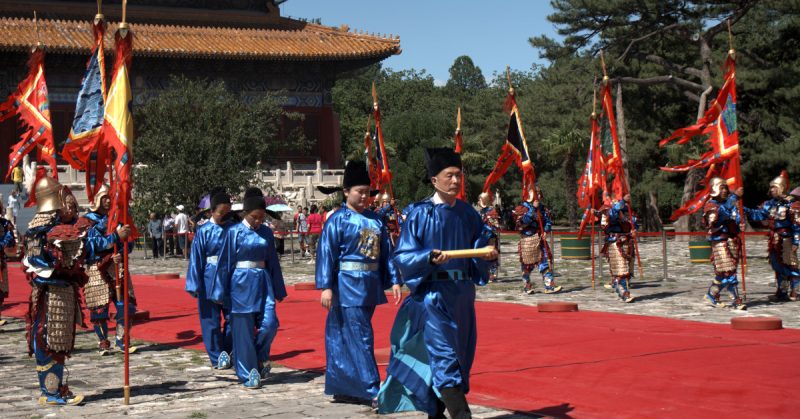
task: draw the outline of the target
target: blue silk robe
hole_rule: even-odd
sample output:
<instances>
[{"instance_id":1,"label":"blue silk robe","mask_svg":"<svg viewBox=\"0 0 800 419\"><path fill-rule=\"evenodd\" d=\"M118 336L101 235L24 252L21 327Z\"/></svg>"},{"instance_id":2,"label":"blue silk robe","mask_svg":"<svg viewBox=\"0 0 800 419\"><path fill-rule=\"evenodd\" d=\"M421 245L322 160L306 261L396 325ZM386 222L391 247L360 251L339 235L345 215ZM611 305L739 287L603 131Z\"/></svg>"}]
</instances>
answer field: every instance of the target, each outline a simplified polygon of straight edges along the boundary
<instances>
[{"instance_id":1,"label":"blue silk robe","mask_svg":"<svg viewBox=\"0 0 800 419\"><path fill-rule=\"evenodd\" d=\"M259 370L268 362L271 346L279 326L275 308L276 302L285 298L287 294L276 250L274 237L271 229L264 225L254 230L244 221L228 228L219 255L216 277L210 297L212 301L221 302L230 307L233 338L233 349L237 375L241 381L246 381L251 370ZM264 267L237 267L237 263L244 262L262 263Z\"/></svg>"},{"instance_id":2,"label":"blue silk robe","mask_svg":"<svg viewBox=\"0 0 800 419\"><path fill-rule=\"evenodd\" d=\"M326 222L318 245L316 271L316 285L318 289L332 289L333 301L326 320L325 334L326 354L326 370L325 393L329 395L342 395L366 399L377 397L380 379L374 355L374 336L371 320L376 306L387 302L384 290L391 287L395 275L393 265L390 261L391 247L388 230L380 215L368 210L359 213L345 206L340 210L335 212ZM361 267L351 265L355 264L368 265Z\"/></svg>"},{"instance_id":3,"label":"blue silk robe","mask_svg":"<svg viewBox=\"0 0 800 419\"><path fill-rule=\"evenodd\" d=\"M442 265L430 263L430 254L433 249L448 250L485 247L489 239L479 213L469 205L457 199L453 206L435 202L433 197L417 204L408 216L397 245L393 260L405 283L411 291L410 297L405 299L398 313L391 333L392 355L387 372L388 376L379 393L379 412L385 413L418 409L434 416L437 409L438 391L443 388L459 386L466 394L469 390L469 374L474 357L477 338L474 304L475 296L475 284L485 285L489 276L489 263L481 259L453 259Z\"/></svg>"},{"instance_id":4,"label":"blue silk robe","mask_svg":"<svg viewBox=\"0 0 800 419\"><path fill-rule=\"evenodd\" d=\"M230 354L232 344L228 311L208 298L212 293L216 279L217 263L213 259L218 257L221 250L225 232L233 224L227 221L220 225L210 221L205 223L197 229L192 245L186 277L185 290L198 300L198 310L203 342L212 365L216 367L221 350ZM224 330L221 329L221 320L224 315L226 320Z\"/></svg>"}]
</instances>

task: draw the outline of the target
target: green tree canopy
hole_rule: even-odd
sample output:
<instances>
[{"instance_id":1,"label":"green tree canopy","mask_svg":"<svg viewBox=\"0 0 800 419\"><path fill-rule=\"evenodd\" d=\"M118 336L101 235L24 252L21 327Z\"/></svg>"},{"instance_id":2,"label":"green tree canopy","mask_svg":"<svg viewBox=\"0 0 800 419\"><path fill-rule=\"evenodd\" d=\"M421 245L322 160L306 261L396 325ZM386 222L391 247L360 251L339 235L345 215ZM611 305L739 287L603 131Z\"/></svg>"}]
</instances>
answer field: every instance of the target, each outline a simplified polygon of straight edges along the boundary
<instances>
[{"instance_id":1,"label":"green tree canopy","mask_svg":"<svg viewBox=\"0 0 800 419\"><path fill-rule=\"evenodd\" d=\"M170 211L180 203L193 209L202 196L215 186L225 187L231 194L237 194L252 180L259 161L265 161L278 140L282 117L287 116L282 109L278 97L269 95L251 104L245 104L243 100L225 89L223 83L189 79L181 76L171 78L171 85L158 96L137 109L134 116L138 129L135 150L135 160L138 166L135 172L135 190L136 214L138 221L149 211L163 212Z\"/></svg>"}]
</instances>

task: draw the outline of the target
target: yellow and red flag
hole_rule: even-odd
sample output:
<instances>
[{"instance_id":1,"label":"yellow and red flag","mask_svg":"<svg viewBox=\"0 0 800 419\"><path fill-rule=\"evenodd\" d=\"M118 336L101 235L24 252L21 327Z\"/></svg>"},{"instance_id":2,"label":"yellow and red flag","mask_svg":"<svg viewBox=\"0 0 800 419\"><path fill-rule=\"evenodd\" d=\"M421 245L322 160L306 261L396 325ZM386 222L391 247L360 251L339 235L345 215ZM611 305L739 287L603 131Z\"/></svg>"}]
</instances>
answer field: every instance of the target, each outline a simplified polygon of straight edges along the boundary
<instances>
[{"instance_id":1,"label":"yellow and red flag","mask_svg":"<svg viewBox=\"0 0 800 419\"><path fill-rule=\"evenodd\" d=\"M673 172L684 172L693 169L708 168L702 184L704 188L696 193L693 198L672 213L671 219L674 220L684 215L693 213L701 209L710 196L710 178L719 177L725 179L730 189L735 190L743 185L740 167L740 155L736 114L736 104L735 61L734 54L730 53L725 62L725 70L724 83L717 96L703 116L693 125L676 130L672 135L658 142L662 147L673 141L677 144L685 144L695 137L701 135L708 135L707 139L710 149L695 160L689 160L687 164L670 167L661 167L662 170Z\"/></svg>"},{"instance_id":2,"label":"yellow and red flag","mask_svg":"<svg viewBox=\"0 0 800 419\"><path fill-rule=\"evenodd\" d=\"M12 169L23 161L23 157L35 149L37 150L37 160L49 164L52 178L58 179L58 173L55 156L55 147L53 137L47 87L44 70L44 61L45 53L39 46L32 51L28 64L29 72L26 78L19 84L16 92L10 95L6 101L0 104L0 122L16 115L19 116L20 125L25 129L20 141L12 146L12 150L9 156L9 165L6 178L10 177Z\"/></svg>"},{"instance_id":3,"label":"yellow and red flag","mask_svg":"<svg viewBox=\"0 0 800 419\"><path fill-rule=\"evenodd\" d=\"M81 84L76 104L75 115L68 138L62 150L62 157L75 169L85 171L87 195L90 201L94 199L94 195L104 183L109 158L107 145L103 140L104 111L106 98L106 83L105 60L103 42L105 25L102 19L98 19L93 23L94 45Z\"/></svg>"},{"instance_id":4,"label":"yellow and red flag","mask_svg":"<svg viewBox=\"0 0 800 419\"><path fill-rule=\"evenodd\" d=\"M530 158L519 112L513 90L510 90L506 100L505 108L509 113L509 121L506 139L494 168L487 178L483 188L483 192L490 192L491 186L499 180L514 161L523 172L522 195L524 200L527 189L535 187L535 173L534 166Z\"/></svg>"},{"instance_id":5,"label":"yellow and red flag","mask_svg":"<svg viewBox=\"0 0 800 419\"><path fill-rule=\"evenodd\" d=\"M109 213L108 231L113 232L119 224L128 224L128 207L131 196L133 180L132 175L133 131L133 123L131 111L132 99L128 70L131 62L133 33L126 29L119 29L115 35L115 59L111 83L108 92L104 114L103 131L104 141L113 153L113 173L110 190L111 206ZM138 236L133 225L134 237Z\"/></svg>"}]
</instances>

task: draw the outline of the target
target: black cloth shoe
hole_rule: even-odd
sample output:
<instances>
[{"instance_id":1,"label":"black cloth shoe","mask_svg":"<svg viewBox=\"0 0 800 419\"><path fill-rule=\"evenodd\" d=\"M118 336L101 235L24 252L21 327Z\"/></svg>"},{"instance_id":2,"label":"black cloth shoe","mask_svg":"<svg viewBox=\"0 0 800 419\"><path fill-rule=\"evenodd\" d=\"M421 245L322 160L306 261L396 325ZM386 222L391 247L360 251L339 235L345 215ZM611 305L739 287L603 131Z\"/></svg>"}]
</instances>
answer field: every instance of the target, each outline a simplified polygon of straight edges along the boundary
<instances>
[{"instance_id":1,"label":"black cloth shoe","mask_svg":"<svg viewBox=\"0 0 800 419\"><path fill-rule=\"evenodd\" d=\"M440 389L441 399L444 403L448 412L450 415L451 419L471 419L472 417L466 398L460 387L449 387Z\"/></svg>"}]
</instances>

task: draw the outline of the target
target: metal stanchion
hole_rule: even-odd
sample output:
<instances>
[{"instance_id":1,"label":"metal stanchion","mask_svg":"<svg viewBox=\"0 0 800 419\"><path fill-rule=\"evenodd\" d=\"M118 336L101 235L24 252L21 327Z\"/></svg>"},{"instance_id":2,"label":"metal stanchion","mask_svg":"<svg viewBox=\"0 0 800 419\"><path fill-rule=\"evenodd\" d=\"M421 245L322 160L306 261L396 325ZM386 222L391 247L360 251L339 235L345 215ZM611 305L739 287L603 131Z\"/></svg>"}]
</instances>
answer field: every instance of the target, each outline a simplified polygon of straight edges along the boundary
<instances>
[{"instance_id":1,"label":"metal stanchion","mask_svg":"<svg viewBox=\"0 0 800 419\"><path fill-rule=\"evenodd\" d=\"M667 249L667 236L666 231L662 228L661 234L662 248L662 254L663 276L663 280L668 280L668 272Z\"/></svg>"},{"instance_id":2,"label":"metal stanchion","mask_svg":"<svg viewBox=\"0 0 800 419\"><path fill-rule=\"evenodd\" d=\"M294 231L291 231L289 234L290 238L290 242L291 252L292 263L295 263L294 244Z\"/></svg>"},{"instance_id":3,"label":"metal stanchion","mask_svg":"<svg viewBox=\"0 0 800 419\"><path fill-rule=\"evenodd\" d=\"M603 267L604 263L604 259L603 255L601 251L602 249L603 239L601 234L596 234L598 251L597 253L598 259L598 267L597 274L598 282L604 285L604 280L603 275L604 269ZM595 245L593 242L593 246Z\"/></svg>"}]
</instances>

